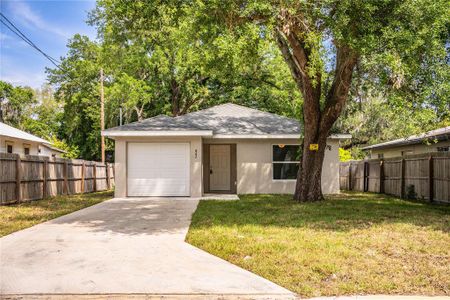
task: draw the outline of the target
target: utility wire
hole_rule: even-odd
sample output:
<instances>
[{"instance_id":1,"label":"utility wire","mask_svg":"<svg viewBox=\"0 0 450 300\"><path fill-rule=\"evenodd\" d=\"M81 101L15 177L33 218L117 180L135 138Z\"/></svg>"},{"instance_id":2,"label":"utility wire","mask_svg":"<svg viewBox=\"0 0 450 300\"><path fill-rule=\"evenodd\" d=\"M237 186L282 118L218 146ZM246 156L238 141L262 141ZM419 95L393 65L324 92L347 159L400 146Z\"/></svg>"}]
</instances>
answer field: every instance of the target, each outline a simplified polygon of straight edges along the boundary
<instances>
[{"instance_id":1,"label":"utility wire","mask_svg":"<svg viewBox=\"0 0 450 300\"><path fill-rule=\"evenodd\" d=\"M59 61L55 59L46 53L42 50L34 43L22 32L2 13L0 11L0 16L6 20L6 22L0 18L0 22L4 25L11 31L24 41L29 45L39 52L45 57L54 65L61 70L63 69L59 66Z\"/></svg>"},{"instance_id":2,"label":"utility wire","mask_svg":"<svg viewBox=\"0 0 450 300\"><path fill-rule=\"evenodd\" d=\"M3 14L0 11L0 15L15 29L13 29L7 24L6 24L2 21L3 24L9 29L13 32L23 40L31 46L37 50L41 53L47 58L51 60L56 63L60 63L55 59L49 55L44 52L35 44L22 32Z\"/></svg>"},{"instance_id":3,"label":"utility wire","mask_svg":"<svg viewBox=\"0 0 450 300\"><path fill-rule=\"evenodd\" d=\"M0 12L0 14L9 24L10 25L6 24L3 20L0 20L4 25L20 38L32 47L34 48L42 54L54 64L58 64L59 62L55 59L46 53L42 50L35 44L8 19L5 15ZM13 28L10 27L12 26Z\"/></svg>"}]
</instances>

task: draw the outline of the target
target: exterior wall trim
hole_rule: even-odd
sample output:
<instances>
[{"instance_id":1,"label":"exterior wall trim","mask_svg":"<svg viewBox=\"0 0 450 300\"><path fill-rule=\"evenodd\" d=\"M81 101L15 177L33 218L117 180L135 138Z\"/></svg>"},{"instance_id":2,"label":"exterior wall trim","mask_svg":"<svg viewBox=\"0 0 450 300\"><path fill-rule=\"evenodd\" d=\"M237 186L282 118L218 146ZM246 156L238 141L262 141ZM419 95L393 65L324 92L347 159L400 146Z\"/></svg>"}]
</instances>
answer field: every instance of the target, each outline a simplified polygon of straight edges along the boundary
<instances>
[{"instance_id":1,"label":"exterior wall trim","mask_svg":"<svg viewBox=\"0 0 450 300\"><path fill-rule=\"evenodd\" d=\"M102 136L113 137L174 137L178 136L182 137L197 136L202 136L209 137L213 135L211 130L201 130L197 131L102 131Z\"/></svg>"}]
</instances>

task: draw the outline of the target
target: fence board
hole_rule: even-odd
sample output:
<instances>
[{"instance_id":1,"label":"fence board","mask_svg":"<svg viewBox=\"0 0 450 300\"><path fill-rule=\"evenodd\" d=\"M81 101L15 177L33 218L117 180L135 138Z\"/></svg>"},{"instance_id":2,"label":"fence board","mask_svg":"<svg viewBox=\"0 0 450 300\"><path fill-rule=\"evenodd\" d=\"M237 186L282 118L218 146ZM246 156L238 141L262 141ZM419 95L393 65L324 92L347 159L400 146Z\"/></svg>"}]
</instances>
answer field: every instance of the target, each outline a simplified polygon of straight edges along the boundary
<instances>
[{"instance_id":1,"label":"fence board","mask_svg":"<svg viewBox=\"0 0 450 300\"><path fill-rule=\"evenodd\" d=\"M388 194L405 198L444 202L450 203L450 153L427 153L403 157L391 158L383 160L377 159L370 160L345 162L340 164L340 188L344 190L367 191Z\"/></svg>"},{"instance_id":2,"label":"fence board","mask_svg":"<svg viewBox=\"0 0 450 300\"><path fill-rule=\"evenodd\" d=\"M0 153L0 205L35 200L65 194L72 194L106 190L114 187L114 165L82 160L73 160L57 158L51 158L40 156L20 156L16 154ZM83 175L83 163L86 167ZM109 171L108 177L106 173L107 167ZM109 179L110 185L107 184ZM84 185L82 182L84 177Z\"/></svg>"},{"instance_id":3,"label":"fence board","mask_svg":"<svg viewBox=\"0 0 450 300\"><path fill-rule=\"evenodd\" d=\"M429 157L422 157L424 158L405 159L405 189L404 193L406 198L419 199L429 199L429 188L428 184L429 164Z\"/></svg>"},{"instance_id":4,"label":"fence board","mask_svg":"<svg viewBox=\"0 0 450 300\"><path fill-rule=\"evenodd\" d=\"M14 158L3 153L0 153L0 179L1 177L0 184L0 203L11 203L15 201L16 197L17 188L16 187L16 161L14 156Z\"/></svg>"},{"instance_id":5,"label":"fence board","mask_svg":"<svg viewBox=\"0 0 450 300\"><path fill-rule=\"evenodd\" d=\"M379 192L380 190L380 161L376 160L377 161L369 161L368 164L367 184L367 188L369 192Z\"/></svg>"},{"instance_id":6,"label":"fence board","mask_svg":"<svg viewBox=\"0 0 450 300\"><path fill-rule=\"evenodd\" d=\"M433 199L436 199L442 201L450 202L450 157L434 157L433 160L433 176L432 174L433 180Z\"/></svg>"},{"instance_id":7,"label":"fence board","mask_svg":"<svg viewBox=\"0 0 450 300\"><path fill-rule=\"evenodd\" d=\"M350 170L352 175L350 180L352 189L356 191L364 191L364 162L362 161L360 162L356 162L351 164L350 166Z\"/></svg>"}]
</instances>

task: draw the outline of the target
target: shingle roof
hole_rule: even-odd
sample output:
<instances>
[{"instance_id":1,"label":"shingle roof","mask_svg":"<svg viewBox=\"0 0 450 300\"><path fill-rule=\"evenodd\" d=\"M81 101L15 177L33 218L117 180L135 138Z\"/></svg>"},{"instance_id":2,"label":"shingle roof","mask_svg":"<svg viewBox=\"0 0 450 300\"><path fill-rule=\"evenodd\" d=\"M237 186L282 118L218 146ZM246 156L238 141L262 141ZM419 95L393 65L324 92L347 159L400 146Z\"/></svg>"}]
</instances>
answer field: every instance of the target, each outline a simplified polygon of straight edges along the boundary
<instances>
[{"instance_id":1,"label":"shingle roof","mask_svg":"<svg viewBox=\"0 0 450 300\"><path fill-rule=\"evenodd\" d=\"M301 127L297 120L258 110L241 106L235 104L227 103L177 117L171 117L162 115L140 121L108 129L104 131L107 136L108 132L125 131L177 131L206 130L211 131L215 134L226 135L261 135L284 134L301 134Z\"/></svg>"},{"instance_id":2,"label":"shingle roof","mask_svg":"<svg viewBox=\"0 0 450 300\"><path fill-rule=\"evenodd\" d=\"M31 134L8 125L4 123L0 122L0 135L30 141L41 143L51 144L50 143L50 142Z\"/></svg>"},{"instance_id":3,"label":"shingle roof","mask_svg":"<svg viewBox=\"0 0 450 300\"><path fill-rule=\"evenodd\" d=\"M415 135L382 143L376 144L362 148L364 150L379 149L383 148L396 147L406 145L419 144L427 140L439 140L437 141L446 140L450 140L450 126L441 128L416 135Z\"/></svg>"}]
</instances>

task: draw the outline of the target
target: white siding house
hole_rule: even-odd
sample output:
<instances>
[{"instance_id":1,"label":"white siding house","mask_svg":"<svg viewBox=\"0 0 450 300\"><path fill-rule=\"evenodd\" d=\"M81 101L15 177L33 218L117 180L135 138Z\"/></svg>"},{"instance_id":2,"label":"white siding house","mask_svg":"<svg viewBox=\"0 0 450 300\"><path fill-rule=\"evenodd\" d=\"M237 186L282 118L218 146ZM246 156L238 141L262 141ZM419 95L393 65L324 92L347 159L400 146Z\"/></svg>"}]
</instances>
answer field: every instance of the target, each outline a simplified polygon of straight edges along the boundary
<instances>
[{"instance_id":1,"label":"white siding house","mask_svg":"<svg viewBox=\"0 0 450 300\"><path fill-rule=\"evenodd\" d=\"M433 152L450 152L450 126L448 126L420 134L373 145L362 148L363 150L370 151L370 158L385 158L396 157Z\"/></svg>"},{"instance_id":2,"label":"white siding house","mask_svg":"<svg viewBox=\"0 0 450 300\"><path fill-rule=\"evenodd\" d=\"M60 157L65 152L52 146L50 142L46 140L13 127L1 122L0 123L0 153L13 153L23 155L39 155L53 157Z\"/></svg>"}]
</instances>

